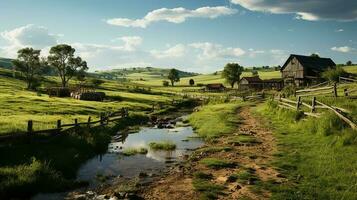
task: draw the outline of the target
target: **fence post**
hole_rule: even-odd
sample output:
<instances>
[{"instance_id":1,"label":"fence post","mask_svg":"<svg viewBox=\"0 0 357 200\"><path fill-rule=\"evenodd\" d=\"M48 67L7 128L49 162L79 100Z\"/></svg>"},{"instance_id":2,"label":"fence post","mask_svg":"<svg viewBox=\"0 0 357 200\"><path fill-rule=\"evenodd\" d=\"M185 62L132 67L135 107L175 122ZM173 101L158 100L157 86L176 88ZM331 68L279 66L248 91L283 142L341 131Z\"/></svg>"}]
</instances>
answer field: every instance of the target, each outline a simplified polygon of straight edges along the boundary
<instances>
[{"instance_id":1,"label":"fence post","mask_svg":"<svg viewBox=\"0 0 357 200\"><path fill-rule=\"evenodd\" d=\"M103 125L104 124L103 113L101 113L100 116L100 125Z\"/></svg>"},{"instance_id":2,"label":"fence post","mask_svg":"<svg viewBox=\"0 0 357 200\"><path fill-rule=\"evenodd\" d=\"M155 110L155 105L153 103L152 108L152 112L156 111Z\"/></svg>"},{"instance_id":3,"label":"fence post","mask_svg":"<svg viewBox=\"0 0 357 200\"><path fill-rule=\"evenodd\" d=\"M315 112L316 101L316 97L313 97L312 101L311 110L312 113Z\"/></svg>"},{"instance_id":4,"label":"fence post","mask_svg":"<svg viewBox=\"0 0 357 200\"><path fill-rule=\"evenodd\" d=\"M89 128L90 127L91 117L90 115L88 118L88 122L87 127Z\"/></svg>"},{"instance_id":5,"label":"fence post","mask_svg":"<svg viewBox=\"0 0 357 200\"><path fill-rule=\"evenodd\" d=\"M296 108L298 111L301 104L301 97L299 96L297 99Z\"/></svg>"},{"instance_id":6,"label":"fence post","mask_svg":"<svg viewBox=\"0 0 357 200\"><path fill-rule=\"evenodd\" d=\"M344 90L344 96L348 96L348 89L346 87Z\"/></svg>"},{"instance_id":7,"label":"fence post","mask_svg":"<svg viewBox=\"0 0 357 200\"><path fill-rule=\"evenodd\" d=\"M27 130L30 135L33 131L33 122L34 121L30 120L29 119L28 124Z\"/></svg>"},{"instance_id":8,"label":"fence post","mask_svg":"<svg viewBox=\"0 0 357 200\"><path fill-rule=\"evenodd\" d=\"M337 97L337 83L334 83L333 89L334 95L334 97Z\"/></svg>"},{"instance_id":9,"label":"fence post","mask_svg":"<svg viewBox=\"0 0 357 200\"><path fill-rule=\"evenodd\" d=\"M78 125L78 119L73 120L75 121L75 127L79 126Z\"/></svg>"},{"instance_id":10,"label":"fence post","mask_svg":"<svg viewBox=\"0 0 357 200\"><path fill-rule=\"evenodd\" d=\"M61 120L57 120L57 129L61 129Z\"/></svg>"}]
</instances>

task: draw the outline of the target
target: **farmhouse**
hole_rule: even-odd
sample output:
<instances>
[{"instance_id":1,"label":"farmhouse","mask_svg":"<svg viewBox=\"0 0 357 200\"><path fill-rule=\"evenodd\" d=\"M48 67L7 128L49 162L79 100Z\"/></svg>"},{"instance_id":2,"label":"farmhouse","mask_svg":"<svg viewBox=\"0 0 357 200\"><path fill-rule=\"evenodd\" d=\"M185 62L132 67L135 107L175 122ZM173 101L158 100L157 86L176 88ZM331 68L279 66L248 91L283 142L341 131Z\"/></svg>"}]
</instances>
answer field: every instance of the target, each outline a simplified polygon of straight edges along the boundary
<instances>
[{"instance_id":1,"label":"farmhouse","mask_svg":"<svg viewBox=\"0 0 357 200\"><path fill-rule=\"evenodd\" d=\"M223 91L225 90L225 86L223 84L219 83L214 83L216 84L208 84L204 87L204 91L211 92L216 92Z\"/></svg>"},{"instance_id":2,"label":"farmhouse","mask_svg":"<svg viewBox=\"0 0 357 200\"><path fill-rule=\"evenodd\" d=\"M257 76L253 77L242 77L240 81L239 82L239 89L241 90L252 89L259 90L263 89L263 81Z\"/></svg>"},{"instance_id":3,"label":"farmhouse","mask_svg":"<svg viewBox=\"0 0 357 200\"><path fill-rule=\"evenodd\" d=\"M284 78L284 83L288 85L294 84L297 86L306 85L319 82L321 81L321 73L327 69L336 67L336 64L329 58L324 58L309 56L296 55L292 54L287 60L281 69L282 75L283 80Z\"/></svg>"}]
</instances>

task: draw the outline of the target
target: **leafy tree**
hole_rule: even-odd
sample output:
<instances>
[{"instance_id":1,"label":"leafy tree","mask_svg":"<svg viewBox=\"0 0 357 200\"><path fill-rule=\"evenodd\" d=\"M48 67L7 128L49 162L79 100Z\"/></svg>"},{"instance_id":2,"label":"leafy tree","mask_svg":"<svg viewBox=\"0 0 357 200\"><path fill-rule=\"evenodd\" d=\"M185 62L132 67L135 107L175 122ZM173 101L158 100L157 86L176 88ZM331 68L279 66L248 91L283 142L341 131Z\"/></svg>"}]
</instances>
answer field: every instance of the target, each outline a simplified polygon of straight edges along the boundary
<instances>
[{"instance_id":1,"label":"leafy tree","mask_svg":"<svg viewBox=\"0 0 357 200\"><path fill-rule=\"evenodd\" d=\"M337 82L339 81L339 77L347 76L349 74L341 67L335 67L337 68L330 69L322 73L322 77L332 82Z\"/></svg>"},{"instance_id":2,"label":"leafy tree","mask_svg":"<svg viewBox=\"0 0 357 200\"><path fill-rule=\"evenodd\" d=\"M192 86L195 84L195 81L192 79L189 80L189 85Z\"/></svg>"},{"instance_id":3,"label":"leafy tree","mask_svg":"<svg viewBox=\"0 0 357 200\"><path fill-rule=\"evenodd\" d=\"M253 77L255 77L259 76L258 71L256 70L254 70L251 72Z\"/></svg>"},{"instance_id":4,"label":"leafy tree","mask_svg":"<svg viewBox=\"0 0 357 200\"><path fill-rule=\"evenodd\" d=\"M77 74L87 70L88 69L87 65L88 64L79 57L75 57L74 55L75 49L73 48L69 45L64 44L60 44L60 45L55 46L50 49L50 54L48 57L48 62L52 67L56 68L58 74L61 79L62 85L63 88L67 87L67 85L70 79L77 75Z\"/></svg>"},{"instance_id":5,"label":"leafy tree","mask_svg":"<svg viewBox=\"0 0 357 200\"><path fill-rule=\"evenodd\" d=\"M244 70L244 68L237 63L228 63L224 68L223 72L222 73L222 77L226 79L226 80L231 86L233 88L235 83L238 83L240 79L240 76Z\"/></svg>"},{"instance_id":6,"label":"leafy tree","mask_svg":"<svg viewBox=\"0 0 357 200\"><path fill-rule=\"evenodd\" d=\"M309 56L312 57L320 58L318 57L320 57L317 53L313 53Z\"/></svg>"},{"instance_id":7,"label":"leafy tree","mask_svg":"<svg viewBox=\"0 0 357 200\"><path fill-rule=\"evenodd\" d=\"M27 89L35 89L35 87L39 85L39 79L41 75L42 69L42 65L40 61L40 54L41 50L36 50L32 48L24 48L17 51L18 55L17 59L13 60L12 62L16 70L21 72L24 76L25 79L27 83Z\"/></svg>"},{"instance_id":8,"label":"leafy tree","mask_svg":"<svg viewBox=\"0 0 357 200\"><path fill-rule=\"evenodd\" d=\"M173 87L175 82L179 82L180 80L179 74L178 70L174 69L172 69L169 71L168 78L171 82L171 84Z\"/></svg>"},{"instance_id":9,"label":"leafy tree","mask_svg":"<svg viewBox=\"0 0 357 200\"><path fill-rule=\"evenodd\" d=\"M352 61L348 61L347 60L346 65L349 66L353 65Z\"/></svg>"}]
</instances>

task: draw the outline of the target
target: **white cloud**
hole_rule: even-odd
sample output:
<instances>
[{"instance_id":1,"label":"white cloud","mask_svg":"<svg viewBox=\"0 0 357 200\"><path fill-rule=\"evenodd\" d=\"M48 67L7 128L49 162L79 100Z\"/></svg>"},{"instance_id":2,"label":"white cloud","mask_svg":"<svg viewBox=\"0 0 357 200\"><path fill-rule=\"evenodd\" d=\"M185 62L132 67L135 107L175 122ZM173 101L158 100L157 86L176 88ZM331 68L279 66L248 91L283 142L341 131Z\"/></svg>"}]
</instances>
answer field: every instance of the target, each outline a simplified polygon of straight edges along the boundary
<instances>
[{"instance_id":1,"label":"white cloud","mask_svg":"<svg viewBox=\"0 0 357 200\"><path fill-rule=\"evenodd\" d=\"M143 40L142 39L141 37L137 36L125 36L127 37L122 37L120 38L125 44L123 48L124 48L124 50L130 51L134 51L137 47L141 45Z\"/></svg>"},{"instance_id":2,"label":"white cloud","mask_svg":"<svg viewBox=\"0 0 357 200\"><path fill-rule=\"evenodd\" d=\"M241 5L243 7L252 11L267 12L277 14L283 14L292 13L297 15L296 18L310 21L323 20L353 21L357 20L357 0L344 0L343 2L340 0L231 0L232 3Z\"/></svg>"},{"instance_id":3,"label":"white cloud","mask_svg":"<svg viewBox=\"0 0 357 200\"><path fill-rule=\"evenodd\" d=\"M343 29L339 29L335 30L335 32L343 32L345 30Z\"/></svg>"},{"instance_id":4,"label":"white cloud","mask_svg":"<svg viewBox=\"0 0 357 200\"><path fill-rule=\"evenodd\" d=\"M243 49L239 48L227 47L223 47L223 46L219 44L215 44L208 42L204 42L206 43L193 43L188 46L198 49L202 51L201 54L199 54L198 58L201 59L213 59L217 58L228 59L236 58L241 56L245 54L245 52Z\"/></svg>"},{"instance_id":5,"label":"white cloud","mask_svg":"<svg viewBox=\"0 0 357 200\"><path fill-rule=\"evenodd\" d=\"M155 57L160 59L165 58L178 58L184 56L186 49L185 45L181 44L178 44L174 46L169 48L168 49L163 51L155 50L151 50L150 53Z\"/></svg>"},{"instance_id":6,"label":"white cloud","mask_svg":"<svg viewBox=\"0 0 357 200\"><path fill-rule=\"evenodd\" d=\"M355 49L348 46L343 46L341 47L332 47L331 50L334 51L345 53L348 53L353 51Z\"/></svg>"},{"instance_id":7,"label":"white cloud","mask_svg":"<svg viewBox=\"0 0 357 200\"><path fill-rule=\"evenodd\" d=\"M5 31L0 33L1 37L7 41L8 45L2 48L2 52L9 57L16 57L18 50L25 47L32 47L36 49L42 49L47 47L53 45L57 44L57 40L60 36L58 35L50 34L47 28L41 26L37 26L30 24L29 25L23 26L9 31Z\"/></svg>"},{"instance_id":8,"label":"white cloud","mask_svg":"<svg viewBox=\"0 0 357 200\"><path fill-rule=\"evenodd\" d=\"M218 6L216 7L203 7L193 10L186 9L181 7L177 8L170 9L166 8L161 8L150 12L144 17L140 19L117 18L109 19L106 22L111 25L127 27L136 27L145 28L152 23L162 21L166 21L172 23L181 23L185 22L189 18L208 18L212 19L220 16L236 14L237 10L229 8L222 6Z\"/></svg>"}]
</instances>

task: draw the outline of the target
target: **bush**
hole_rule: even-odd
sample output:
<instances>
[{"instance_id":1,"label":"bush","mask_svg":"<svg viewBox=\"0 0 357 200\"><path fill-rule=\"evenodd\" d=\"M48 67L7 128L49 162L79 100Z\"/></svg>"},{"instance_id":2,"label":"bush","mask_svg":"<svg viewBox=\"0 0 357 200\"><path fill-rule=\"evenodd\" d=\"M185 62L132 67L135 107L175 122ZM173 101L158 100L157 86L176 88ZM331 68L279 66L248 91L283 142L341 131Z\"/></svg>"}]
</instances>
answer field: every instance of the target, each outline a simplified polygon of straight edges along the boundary
<instances>
[{"instance_id":1,"label":"bush","mask_svg":"<svg viewBox=\"0 0 357 200\"><path fill-rule=\"evenodd\" d=\"M163 86L168 87L169 86L169 82L165 80L164 82L163 80Z\"/></svg>"},{"instance_id":2,"label":"bush","mask_svg":"<svg viewBox=\"0 0 357 200\"><path fill-rule=\"evenodd\" d=\"M348 76L348 73L341 67L337 67L333 69L329 69L329 70L322 73L322 77L332 82L339 82L339 77Z\"/></svg>"},{"instance_id":3,"label":"bush","mask_svg":"<svg viewBox=\"0 0 357 200\"><path fill-rule=\"evenodd\" d=\"M281 93L286 97L287 97L291 96L295 94L296 88L294 85L288 85L290 86L286 86L282 89Z\"/></svg>"},{"instance_id":4,"label":"bush","mask_svg":"<svg viewBox=\"0 0 357 200\"><path fill-rule=\"evenodd\" d=\"M214 158L205 158L201 160L200 163L203 164L208 167L213 169L228 168L233 168L237 165L233 162L224 160L222 160Z\"/></svg>"}]
</instances>

